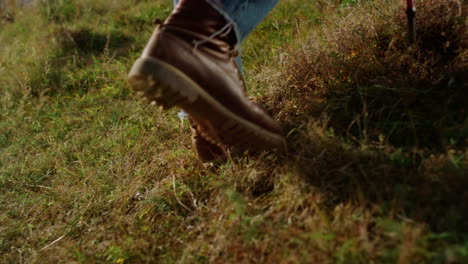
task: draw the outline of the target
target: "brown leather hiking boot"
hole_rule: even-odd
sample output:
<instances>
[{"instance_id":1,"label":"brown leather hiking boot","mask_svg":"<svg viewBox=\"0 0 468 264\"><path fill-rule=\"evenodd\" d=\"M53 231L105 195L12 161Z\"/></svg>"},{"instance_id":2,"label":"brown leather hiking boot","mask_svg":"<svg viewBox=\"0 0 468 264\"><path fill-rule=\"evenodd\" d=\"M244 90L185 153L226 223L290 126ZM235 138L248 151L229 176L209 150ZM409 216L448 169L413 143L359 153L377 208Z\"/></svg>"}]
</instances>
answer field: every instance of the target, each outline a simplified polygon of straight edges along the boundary
<instances>
[{"instance_id":1,"label":"brown leather hiking boot","mask_svg":"<svg viewBox=\"0 0 468 264\"><path fill-rule=\"evenodd\" d=\"M234 146L240 145L247 148L258 149L267 149L284 147L284 142L279 125L262 109L247 99L243 80L234 60L237 53L237 42L232 24L209 4L203 0L181 0L172 14L161 26L157 27L149 41L141 57L135 62L128 76L128 82L136 90L140 92L153 104L159 105L166 109L175 105L185 110L200 129L202 136L213 142L221 145Z\"/></svg>"}]
</instances>

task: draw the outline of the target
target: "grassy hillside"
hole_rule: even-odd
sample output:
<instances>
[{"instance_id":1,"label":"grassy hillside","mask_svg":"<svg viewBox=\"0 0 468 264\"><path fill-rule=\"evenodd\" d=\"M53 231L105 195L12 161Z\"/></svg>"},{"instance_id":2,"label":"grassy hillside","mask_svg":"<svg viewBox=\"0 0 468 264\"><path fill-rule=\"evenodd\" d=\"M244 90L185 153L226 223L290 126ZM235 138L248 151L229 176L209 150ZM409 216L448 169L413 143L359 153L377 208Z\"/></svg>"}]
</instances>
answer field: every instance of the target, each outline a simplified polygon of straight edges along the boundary
<instances>
[{"instance_id":1,"label":"grassy hillside","mask_svg":"<svg viewBox=\"0 0 468 264\"><path fill-rule=\"evenodd\" d=\"M191 151L189 124L176 116L177 109L161 112L137 97L125 84L126 74L152 32L154 18L166 18L172 7L170 1L116 0L50 1L19 9L10 4L1 7L0 17L0 263L402 263L468 263L468 149L466 11L462 1L418 0L418 42L411 45L406 40L404 8L401 1L372 0L362 1L283 0L243 45L243 62L250 96L259 101L282 123L289 147L282 153L245 153L233 157L219 167L199 162Z\"/></svg>"}]
</instances>

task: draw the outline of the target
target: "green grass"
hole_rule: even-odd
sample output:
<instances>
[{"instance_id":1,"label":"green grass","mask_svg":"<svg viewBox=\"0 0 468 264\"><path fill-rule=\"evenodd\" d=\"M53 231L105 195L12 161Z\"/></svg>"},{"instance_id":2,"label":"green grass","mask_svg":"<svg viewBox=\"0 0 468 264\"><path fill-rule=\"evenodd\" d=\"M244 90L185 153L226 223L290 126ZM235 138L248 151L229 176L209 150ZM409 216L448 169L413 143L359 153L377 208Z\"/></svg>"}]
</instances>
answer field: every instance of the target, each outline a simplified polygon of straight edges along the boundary
<instances>
[{"instance_id":1,"label":"green grass","mask_svg":"<svg viewBox=\"0 0 468 264\"><path fill-rule=\"evenodd\" d=\"M384 263L465 263L468 259L468 198L467 114L462 103L468 101L462 72L466 67L466 46L456 37L457 27L446 29L445 25L461 25L451 12L461 2L454 0L434 11L432 2L421 8L421 43L411 46L404 42L403 24L397 24L402 10L391 1L342 1L340 5L324 1L283 0L243 45L243 61L250 94L263 103L283 125L289 146L285 153L263 153L233 157L217 168L199 162L191 151L189 124L176 118L176 108L166 113L153 108L128 89L125 80L128 69L139 55L152 31L154 17L165 18L171 11L170 1L57 1L30 10L8 9L0 14L0 200L0 263ZM451 44L443 51L425 46L428 40L444 41L437 33L442 28ZM405 78L407 69L411 69L412 82ZM13 23L4 19L6 13L15 19ZM455 80L447 85L447 75Z\"/></svg>"}]
</instances>

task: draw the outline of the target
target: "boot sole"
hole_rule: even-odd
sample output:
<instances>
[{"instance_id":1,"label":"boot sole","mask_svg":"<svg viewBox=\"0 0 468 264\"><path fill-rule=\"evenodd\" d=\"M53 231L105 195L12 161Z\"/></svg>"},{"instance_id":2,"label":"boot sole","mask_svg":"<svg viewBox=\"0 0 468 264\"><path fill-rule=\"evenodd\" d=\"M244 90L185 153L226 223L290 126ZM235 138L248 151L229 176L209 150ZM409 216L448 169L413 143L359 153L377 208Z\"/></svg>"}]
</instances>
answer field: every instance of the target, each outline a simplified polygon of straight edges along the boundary
<instances>
[{"instance_id":1,"label":"boot sole","mask_svg":"<svg viewBox=\"0 0 468 264\"><path fill-rule=\"evenodd\" d=\"M285 146L284 138L280 135L269 131L256 124L249 121L234 113L225 107L205 91L189 77L179 70L171 65L160 60L150 57L142 57L135 62L128 76L128 82L133 89L150 101L152 105L158 105L166 110L174 106L178 106L185 110L197 124L201 127L202 135L209 141L220 146L224 145L233 146L242 145L254 149L262 149L281 148Z\"/></svg>"}]
</instances>

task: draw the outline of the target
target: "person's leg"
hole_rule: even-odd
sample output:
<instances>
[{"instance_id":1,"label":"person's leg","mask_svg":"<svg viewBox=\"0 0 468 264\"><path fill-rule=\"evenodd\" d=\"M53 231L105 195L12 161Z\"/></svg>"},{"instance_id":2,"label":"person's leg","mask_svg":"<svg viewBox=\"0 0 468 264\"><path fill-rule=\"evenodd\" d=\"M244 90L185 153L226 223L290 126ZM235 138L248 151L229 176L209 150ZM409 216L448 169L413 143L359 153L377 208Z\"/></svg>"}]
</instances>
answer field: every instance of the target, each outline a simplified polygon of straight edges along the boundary
<instances>
[{"instance_id":1,"label":"person's leg","mask_svg":"<svg viewBox=\"0 0 468 264\"><path fill-rule=\"evenodd\" d=\"M184 109L194 123L197 131L207 142L221 147L228 146L237 146L249 149L271 149L284 147L284 140L279 124L273 119L258 105L248 100L245 91L245 84L234 60L239 43L260 21L277 1L261 1L256 5L245 0L229 0L224 4L219 0L180 0L171 15L160 25L155 30L141 56L134 64L129 74L128 81L132 88L139 92L153 104L158 105L166 109L175 106Z\"/></svg>"},{"instance_id":2,"label":"person's leg","mask_svg":"<svg viewBox=\"0 0 468 264\"><path fill-rule=\"evenodd\" d=\"M238 42L242 42L270 11L279 0L262 0L258 1L238 0L208 1L215 7L225 16L235 24L235 29ZM195 124L192 124L192 141L193 149L201 161L221 161L225 158L223 149L216 145L206 140L202 137ZM236 62L240 70L242 70L241 55L240 45L238 45L239 54L236 58ZM178 114L180 116L189 116L181 109ZM174 0L174 9L179 1L180 0Z\"/></svg>"},{"instance_id":3,"label":"person's leg","mask_svg":"<svg viewBox=\"0 0 468 264\"><path fill-rule=\"evenodd\" d=\"M252 31L266 16L272 9L276 5L279 0L259 0L255 1L249 0L206 0L215 6L228 17L235 22L238 38L239 42L243 41ZM221 2L217 4L216 2Z\"/></svg>"},{"instance_id":4,"label":"person's leg","mask_svg":"<svg viewBox=\"0 0 468 264\"><path fill-rule=\"evenodd\" d=\"M279 0L258 0L254 1L250 0L206 0L222 13L235 23L236 33L239 42L243 41L252 31L266 16L273 8L277 4ZM173 0L175 8L179 0Z\"/></svg>"},{"instance_id":5,"label":"person's leg","mask_svg":"<svg viewBox=\"0 0 468 264\"><path fill-rule=\"evenodd\" d=\"M234 21L238 41L241 43L253 30L266 16L272 9L276 5L279 0L258 0L254 1L244 0L206 0L213 2L219 2L218 5L219 10L223 13L230 19ZM240 68L242 68L241 58L241 54L240 45L239 46L239 54L236 59L236 61Z\"/></svg>"}]
</instances>

